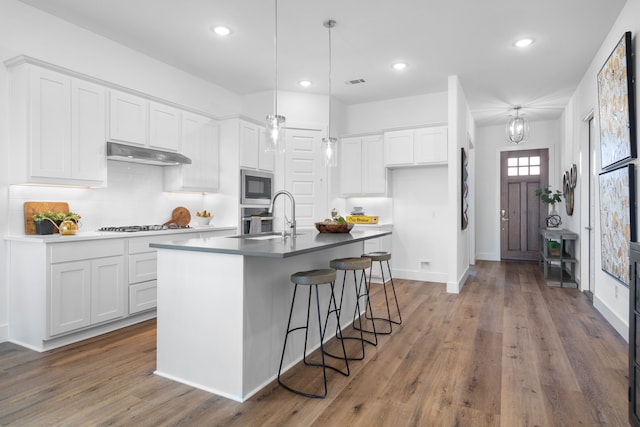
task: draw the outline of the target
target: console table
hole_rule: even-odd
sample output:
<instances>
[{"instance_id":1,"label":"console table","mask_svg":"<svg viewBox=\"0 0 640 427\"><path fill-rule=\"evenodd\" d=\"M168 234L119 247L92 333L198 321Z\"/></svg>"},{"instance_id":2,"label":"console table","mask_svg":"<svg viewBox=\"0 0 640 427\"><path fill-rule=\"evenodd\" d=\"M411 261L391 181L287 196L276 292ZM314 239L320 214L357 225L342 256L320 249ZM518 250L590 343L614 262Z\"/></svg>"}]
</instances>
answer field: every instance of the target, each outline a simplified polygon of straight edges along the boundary
<instances>
[{"instance_id":1,"label":"console table","mask_svg":"<svg viewBox=\"0 0 640 427\"><path fill-rule=\"evenodd\" d=\"M568 283L577 284L575 277L575 267L577 260L575 256L576 252L576 247L575 243L578 237L577 233L562 229L548 229L544 228L539 230L540 244L540 251L539 264L543 270L545 281L548 277L550 267L559 267L559 279L560 287L563 287L564 283ZM552 253L549 248L547 242L550 240L557 241L560 245L559 251ZM565 268L568 263L569 271Z\"/></svg>"}]
</instances>

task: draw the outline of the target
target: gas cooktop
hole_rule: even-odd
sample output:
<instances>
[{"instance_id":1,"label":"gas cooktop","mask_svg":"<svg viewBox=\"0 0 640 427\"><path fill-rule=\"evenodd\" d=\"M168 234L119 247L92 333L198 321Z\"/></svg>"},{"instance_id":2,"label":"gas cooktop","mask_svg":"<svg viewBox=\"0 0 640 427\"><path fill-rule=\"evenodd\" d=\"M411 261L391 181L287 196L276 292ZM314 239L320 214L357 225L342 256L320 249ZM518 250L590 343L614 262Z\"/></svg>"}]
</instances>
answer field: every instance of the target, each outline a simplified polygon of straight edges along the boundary
<instances>
[{"instance_id":1,"label":"gas cooktop","mask_svg":"<svg viewBox=\"0 0 640 427\"><path fill-rule=\"evenodd\" d=\"M190 229L190 225L182 226L175 224L169 224L167 225L144 225L122 226L114 226L102 227L98 229L98 231L107 232L131 232L154 231L158 231L174 229Z\"/></svg>"}]
</instances>

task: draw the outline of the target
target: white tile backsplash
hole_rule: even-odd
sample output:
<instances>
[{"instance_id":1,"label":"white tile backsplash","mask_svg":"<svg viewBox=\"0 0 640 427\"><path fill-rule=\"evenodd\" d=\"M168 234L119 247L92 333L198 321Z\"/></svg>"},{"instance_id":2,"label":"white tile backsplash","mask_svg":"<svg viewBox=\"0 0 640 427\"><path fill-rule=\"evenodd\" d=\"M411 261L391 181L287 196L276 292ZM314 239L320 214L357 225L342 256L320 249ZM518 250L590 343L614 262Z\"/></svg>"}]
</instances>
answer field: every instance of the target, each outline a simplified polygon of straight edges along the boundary
<instances>
[{"instance_id":1,"label":"white tile backsplash","mask_svg":"<svg viewBox=\"0 0 640 427\"><path fill-rule=\"evenodd\" d=\"M9 195L10 210L9 234L24 234L24 219L23 206L25 201L49 201L68 202L70 210L82 215L80 231L92 231L104 226L156 224L161 224L169 220L175 207L184 206L195 216L196 211L206 209L214 213L213 225L222 226L236 226L236 212L226 216L221 212L236 209L233 200L223 194L181 193L163 192L163 167L157 166L108 160L108 187L95 189L35 186L10 186Z\"/></svg>"}]
</instances>

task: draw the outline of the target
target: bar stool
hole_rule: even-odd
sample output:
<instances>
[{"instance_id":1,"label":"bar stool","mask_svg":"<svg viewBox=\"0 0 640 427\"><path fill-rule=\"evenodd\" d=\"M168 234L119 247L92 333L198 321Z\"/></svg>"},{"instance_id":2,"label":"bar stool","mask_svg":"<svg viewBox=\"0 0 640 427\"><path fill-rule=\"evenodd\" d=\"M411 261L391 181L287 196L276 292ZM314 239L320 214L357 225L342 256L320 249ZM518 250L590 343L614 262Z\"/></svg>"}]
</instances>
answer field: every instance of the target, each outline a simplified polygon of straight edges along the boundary
<instances>
[{"instance_id":1,"label":"bar stool","mask_svg":"<svg viewBox=\"0 0 640 427\"><path fill-rule=\"evenodd\" d=\"M378 320L388 322L389 326L389 331L377 331L377 333L387 335L392 333L392 325L394 324L398 325L402 324L402 319L396 292L390 268L389 261L391 258L391 253L387 252L372 252L361 255L365 258L369 259L373 262L379 262L382 279L382 283L384 287L384 292L388 318L380 317L374 317L372 311L370 318L365 311L365 317L375 325L375 321ZM398 321L393 320L391 314L389 303L389 298L387 292L387 288L382 261L385 261L390 280L398 316ZM369 286L371 286L371 269L369 275Z\"/></svg>"},{"instance_id":2,"label":"bar stool","mask_svg":"<svg viewBox=\"0 0 640 427\"><path fill-rule=\"evenodd\" d=\"M337 307L338 317L340 317L344 296L346 280L348 271L352 271L354 282L356 301L352 323L355 329L360 332L360 337L344 337L341 332L338 339L345 340L358 340L361 344L361 355L356 357L348 356L347 360L363 360L365 353L365 342L377 347L377 337L375 329L375 324L373 324L373 331L364 330L361 316L360 299L365 298L365 314L368 307L372 313L371 305L368 296L368 286L366 276L366 269L370 268L371 264L371 259L360 257L353 257L351 258L343 258L331 260L329 265L333 269L343 271L343 278L340 299ZM373 334L373 341L369 340L364 337L364 332ZM356 270L361 270L360 279L358 282ZM358 318L359 328L356 328L356 317ZM328 356L336 358L337 356L327 353ZM328 314L325 323L325 330L328 318Z\"/></svg>"},{"instance_id":3,"label":"bar stool","mask_svg":"<svg viewBox=\"0 0 640 427\"><path fill-rule=\"evenodd\" d=\"M325 364L325 352L323 343L324 333L321 320L319 294L318 289L318 285L325 284L329 284L331 289L327 317L331 313L335 314L337 322L337 329L340 330L339 313L336 306L336 301L334 293L334 286L336 278L336 271L332 269L320 269L294 273L290 278L295 285L288 322L278 374L278 383L286 389L294 393L308 397L315 398L324 398L327 394L327 379L326 368L329 368L346 376L349 376L349 368L344 345L342 342L342 348L344 357L337 357L345 361L346 372L329 365ZM283 383L281 379L281 372L287 343L287 339L290 333L304 329L305 331L305 338L303 354L303 361L305 365L310 366L323 367L323 378L324 390L323 394L314 394L295 389ZM321 363L313 363L307 362L306 357L312 294L312 288L315 288L320 344ZM291 328L291 321L297 293L298 285L304 285L309 287L309 292L307 308L306 324L302 326Z\"/></svg>"}]
</instances>

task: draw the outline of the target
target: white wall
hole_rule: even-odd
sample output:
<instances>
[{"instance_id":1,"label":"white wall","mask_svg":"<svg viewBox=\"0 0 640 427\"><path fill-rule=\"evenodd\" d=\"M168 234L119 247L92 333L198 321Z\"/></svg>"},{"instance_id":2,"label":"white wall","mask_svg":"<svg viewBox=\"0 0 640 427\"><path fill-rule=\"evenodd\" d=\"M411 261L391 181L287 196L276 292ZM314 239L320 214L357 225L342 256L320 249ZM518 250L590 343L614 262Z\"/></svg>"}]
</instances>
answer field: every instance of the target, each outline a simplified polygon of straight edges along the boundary
<instances>
[{"instance_id":1,"label":"white wall","mask_svg":"<svg viewBox=\"0 0 640 427\"><path fill-rule=\"evenodd\" d=\"M589 175L586 165L588 150L588 138L583 118L591 110L595 111L596 153L597 172L600 172L599 147L599 123L597 108L597 88L596 75L625 31L632 31L635 57L635 66L640 55L640 47L637 41L637 35L640 31L640 22L637 18L640 14L640 0L628 0L615 23L591 63L572 98L572 102L565 112L566 120L567 148L563 164L575 163L580 165L578 186L575 190L580 192L580 214L583 219L588 205L588 185ZM595 230L595 255L591 262L595 262L594 306L600 311L622 336L628 339L629 303L629 295L628 288L601 270L600 233L600 224L598 195L596 190L596 209L594 222ZM580 268L583 279L583 289L587 288L588 262L580 263ZM587 242L587 231L580 227L580 241ZM640 109L636 108L636 127L640 122ZM636 84L636 92L635 105L638 106L638 89ZM581 249L583 256L588 253L582 244ZM635 159L632 163L636 165L637 170L639 162ZM638 82L638 71L636 67L635 75ZM638 186L636 181L636 197ZM640 174L636 173L636 180Z\"/></svg>"},{"instance_id":2,"label":"white wall","mask_svg":"<svg viewBox=\"0 0 640 427\"><path fill-rule=\"evenodd\" d=\"M422 125L446 124L448 119L447 102L447 91L438 93L426 94L346 106L346 134L356 134L378 132L382 130Z\"/></svg>"},{"instance_id":3,"label":"white wall","mask_svg":"<svg viewBox=\"0 0 640 427\"><path fill-rule=\"evenodd\" d=\"M0 0L0 62L19 55L28 55L72 70L192 108L214 117L240 113L240 98L231 92L193 76L90 32L13 0ZM130 165L109 161L109 188L97 190L40 187L11 187L7 186L8 156L0 156L0 234L23 233L22 202L28 200L68 201L72 210L82 214L83 230L105 225L164 222L169 219L174 206L183 205L192 210L206 208L215 212L224 203L225 195L171 194L161 192L162 178L160 166ZM8 288L6 247L3 242L0 257L0 342L7 339L8 305ZM8 77L6 69L3 65L0 69L0 149L5 153L10 142L8 132ZM231 224L218 224L236 226L235 217ZM220 219L226 222L223 212Z\"/></svg>"},{"instance_id":4,"label":"white wall","mask_svg":"<svg viewBox=\"0 0 640 427\"><path fill-rule=\"evenodd\" d=\"M507 142L505 131L506 121L505 117L505 125L481 127L476 128L475 149L475 189L476 193L475 202L476 258L484 260L500 260L500 223L499 219L500 203L500 155L501 151L543 148L549 148L549 181L553 188L560 188L562 182L559 173L559 162L557 153L562 137L560 120L534 122L530 122L530 138L521 146L513 146ZM566 214L563 205L558 207L564 225Z\"/></svg>"},{"instance_id":5,"label":"white wall","mask_svg":"<svg viewBox=\"0 0 640 427\"><path fill-rule=\"evenodd\" d=\"M469 109L460 79L456 76L450 76L448 83L448 165L447 178L449 198L446 229L450 241L447 248L450 263L448 269L447 292L452 293L459 293L463 286L467 276L470 263L470 255L469 246L471 241L469 228L462 230L461 226L462 192L462 178L461 147L469 152L469 137L475 134L475 124L469 113Z\"/></svg>"}]
</instances>

